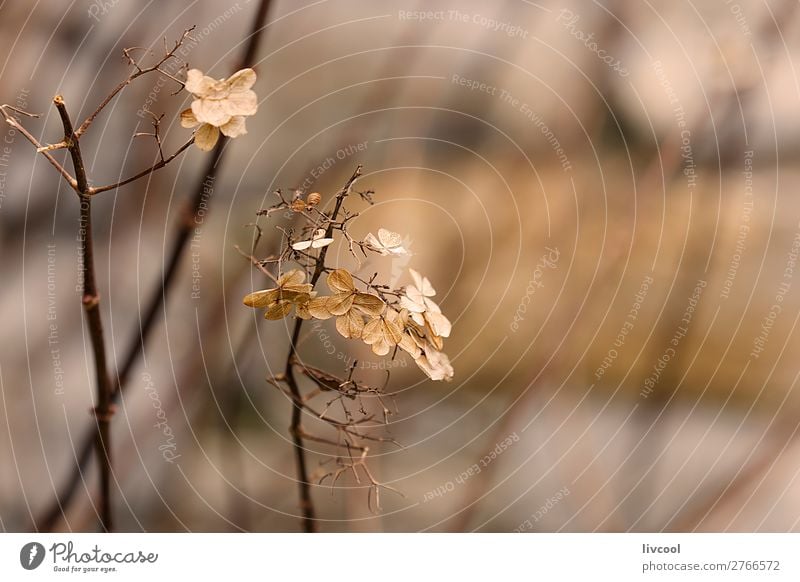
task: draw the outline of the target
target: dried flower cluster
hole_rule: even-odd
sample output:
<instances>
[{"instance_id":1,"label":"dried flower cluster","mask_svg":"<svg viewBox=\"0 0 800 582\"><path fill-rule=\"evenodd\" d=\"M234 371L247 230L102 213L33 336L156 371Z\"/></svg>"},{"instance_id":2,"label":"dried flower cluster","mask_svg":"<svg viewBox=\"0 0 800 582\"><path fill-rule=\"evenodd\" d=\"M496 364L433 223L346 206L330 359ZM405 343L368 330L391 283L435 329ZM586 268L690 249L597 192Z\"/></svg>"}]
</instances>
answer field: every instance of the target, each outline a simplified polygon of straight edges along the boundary
<instances>
[{"instance_id":1,"label":"dried flower cluster","mask_svg":"<svg viewBox=\"0 0 800 582\"><path fill-rule=\"evenodd\" d=\"M252 69L248 68L238 71L226 79L217 80L205 75L199 69L190 69L187 73L185 87L195 98L190 107L181 113L181 125L186 128L198 127L195 133L195 145L203 151L210 151L216 145L220 134L233 138L246 134L245 117L254 115L257 110L257 96L251 89L256 81L256 72Z\"/></svg>"},{"instance_id":2,"label":"dried flower cluster","mask_svg":"<svg viewBox=\"0 0 800 582\"><path fill-rule=\"evenodd\" d=\"M250 307L265 309L265 317L272 320L281 319L289 315L294 307L298 318L325 320L336 317L336 330L345 338L359 340L370 346L375 355L384 356L396 348L404 349L431 379L450 381L454 374L448 356L442 352L443 338L450 337L451 323L431 298L437 294L429 280L413 269L409 269L413 283L402 289L394 289L357 278L347 269L328 270L326 283L332 294L320 296L306 280L306 271L294 268L277 278L277 287L254 292L244 297L244 304ZM401 235L381 228L378 240L371 233L357 246L381 255L400 254L406 252L400 244ZM287 245L301 262L312 256L302 252L325 247L334 242L334 238L327 236L325 228L315 228L312 238ZM357 283L361 284L363 290L358 290Z\"/></svg>"},{"instance_id":3,"label":"dried flower cluster","mask_svg":"<svg viewBox=\"0 0 800 582\"><path fill-rule=\"evenodd\" d=\"M321 194L296 191L290 197L276 190L277 203L258 212L258 216L279 217L289 223L275 225L280 233L280 251L262 260L254 256L263 231L257 224L258 235L250 254L239 251L275 283L271 288L253 292L244 297L244 305L264 310L266 319L277 320L292 316L295 320L285 371L267 379L295 404L289 433L293 436L306 524L313 522L313 506L308 478L304 439L336 447L335 468L323 472L318 482L329 480L332 487L342 475L350 472L358 484L367 479L369 507L380 508L380 490L394 490L378 482L367 465L370 442L396 442L391 439L372 434L371 429L385 425L391 412L385 401L384 387L370 386L355 377L356 361L345 378L303 363L298 351L301 327L308 320L335 320L335 328L343 338L364 342L376 356L394 356L406 352L431 379L450 381L454 374L448 356L442 352L444 340L451 333L451 323L432 298L437 294L428 279L411 268L409 284L398 288L378 282L378 274L364 275L362 258L409 256L399 234L383 228L362 238L353 237L350 231L357 214L350 211L345 203L361 170L360 166L327 207ZM358 268L349 270L340 265L330 267L326 262L327 253L338 240L355 258ZM302 425L302 412L326 423L336 437L310 433ZM358 195L365 203L372 204L373 191L359 191ZM314 398L329 395L321 411L313 405ZM317 290L316 285L324 275L327 291ZM300 373L310 382L310 392L301 382Z\"/></svg>"}]
</instances>

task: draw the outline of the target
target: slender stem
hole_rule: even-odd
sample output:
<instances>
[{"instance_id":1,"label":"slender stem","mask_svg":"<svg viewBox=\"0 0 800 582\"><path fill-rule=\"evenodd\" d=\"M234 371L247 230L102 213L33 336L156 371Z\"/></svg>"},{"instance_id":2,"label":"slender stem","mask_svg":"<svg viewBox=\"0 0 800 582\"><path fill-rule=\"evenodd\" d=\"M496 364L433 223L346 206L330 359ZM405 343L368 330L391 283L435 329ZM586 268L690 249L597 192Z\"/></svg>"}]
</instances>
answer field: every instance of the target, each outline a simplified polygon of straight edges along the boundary
<instances>
[{"instance_id":1,"label":"slender stem","mask_svg":"<svg viewBox=\"0 0 800 582\"><path fill-rule=\"evenodd\" d=\"M110 432L110 421L113 414L112 397L112 387L108 373L102 319L99 306L100 298L97 288L95 272L93 234L89 185L79 143L62 97L58 94L53 101L60 115L65 134L64 139L72 158L80 200L80 231L83 237L81 249L83 264L83 294L82 303L85 311L95 363L96 387L96 406L94 410L97 426L96 450L100 468L100 515L102 528L107 532L113 531L113 516L111 504L111 493L112 467Z\"/></svg>"},{"instance_id":2,"label":"slender stem","mask_svg":"<svg viewBox=\"0 0 800 582\"><path fill-rule=\"evenodd\" d=\"M117 401L128 386L130 375L158 321L158 317L172 288L184 253L193 231L201 204L210 204L210 200L206 200L208 183L216 178L221 166L225 140L220 140L212 152L194 189L189 211L184 219L179 221L172 242L171 252L161 276L150 292L143 317L135 327L127 352L113 384L112 403ZM43 531L51 531L59 520L63 518L66 510L74 499L90 462L93 445L97 438L98 427L94 423L86 431L80 443L71 473L51 504L37 521ZM272 0L261 0L253 24L239 69L252 66L265 32L266 20Z\"/></svg>"},{"instance_id":3,"label":"slender stem","mask_svg":"<svg viewBox=\"0 0 800 582\"><path fill-rule=\"evenodd\" d=\"M2 113L7 124L23 135L48 161L65 179L69 183L70 187L77 191L77 180L47 151L43 149L44 147L28 130L11 115L5 109L10 109L20 111L7 105L0 105L0 112ZM38 115L29 115L33 117L38 117Z\"/></svg>"},{"instance_id":4,"label":"slender stem","mask_svg":"<svg viewBox=\"0 0 800 582\"><path fill-rule=\"evenodd\" d=\"M290 433L293 439L301 509L303 513L303 530L309 533L318 531L308 474L305 450L303 443L304 432L301 424L302 418L303 403L297 380L294 374L294 362L301 330L304 320L299 317L296 321L291 340L290 350L286 360L285 376L293 401L293 407L290 428ZM334 223L337 218L344 200L348 194L352 185L361 174L362 166L359 165L337 196L335 204L326 231L325 237L329 238L333 231ZM315 268L310 281L312 287L316 285L325 268L325 259L329 246L321 249Z\"/></svg>"},{"instance_id":5,"label":"slender stem","mask_svg":"<svg viewBox=\"0 0 800 582\"><path fill-rule=\"evenodd\" d=\"M128 178L116 183L104 186L89 188L89 195L93 195L118 188L137 180L154 172L168 164L194 143L194 136L185 143L174 153L170 156L161 160L152 166Z\"/></svg>"}]
</instances>

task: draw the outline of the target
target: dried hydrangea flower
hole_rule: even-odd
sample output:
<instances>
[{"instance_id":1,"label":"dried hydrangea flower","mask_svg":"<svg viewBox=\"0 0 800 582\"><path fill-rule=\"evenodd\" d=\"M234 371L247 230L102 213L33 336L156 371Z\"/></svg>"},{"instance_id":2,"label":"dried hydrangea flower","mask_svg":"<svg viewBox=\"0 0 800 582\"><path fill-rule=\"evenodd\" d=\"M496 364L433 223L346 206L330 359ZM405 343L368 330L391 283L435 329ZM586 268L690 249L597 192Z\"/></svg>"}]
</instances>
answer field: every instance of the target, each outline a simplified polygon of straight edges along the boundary
<instances>
[{"instance_id":1,"label":"dried hydrangea flower","mask_svg":"<svg viewBox=\"0 0 800 582\"><path fill-rule=\"evenodd\" d=\"M401 299L400 306L409 311L414 322L421 326L427 326L436 338L435 342L441 350L441 338L449 337L452 326L451 322L442 314L439 306L431 298L437 294L429 280L413 269L408 269L414 281L414 285L406 286L405 294Z\"/></svg>"},{"instance_id":2,"label":"dried hydrangea flower","mask_svg":"<svg viewBox=\"0 0 800 582\"><path fill-rule=\"evenodd\" d=\"M397 256L410 255L410 252L402 246L402 237L397 233L383 228L379 228L377 239L372 233L368 233L363 242L372 250L384 256L393 255Z\"/></svg>"},{"instance_id":3,"label":"dried hydrangea flower","mask_svg":"<svg viewBox=\"0 0 800 582\"><path fill-rule=\"evenodd\" d=\"M245 305L255 308L266 308L265 319L276 320L286 317L294 306L298 306L298 315L302 318L309 302L313 297L312 285L304 282L306 277L305 272L295 269L281 276L278 280L278 287L259 291L249 294L242 300Z\"/></svg>"},{"instance_id":4,"label":"dried hydrangea flower","mask_svg":"<svg viewBox=\"0 0 800 582\"><path fill-rule=\"evenodd\" d=\"M340 334L346 338L360 339L364 327L363 316L378 316L385 310L385 303L375 295L359 292L356 288L352 276L347 270L339 269L330 273L327 278L327 283L334 295L314 298L309 301L308 310L310 315L318 319L327 319L333 316L337 316L336 327Z\"/></svg>"},{"instance_id":5,"label":"dried hydrangea flower","mask_svg":"<svg viewBox=\"0 0 800 582\"><path fill-rule=\"evenodd\" d=\"M325 229L317 229L311 239L294 243L291 247L295 250L305 250L309 248L322 248L334 242L334 238L325 238Z\"/></svg>"},{"instance_id":6,"label":"dried hydrangea flower","mask_svg":"<svg viewBox=\"0 0 800 582\"><path fill-rule=\"evenodd\" d=\"M238 71L226 79L217 80L207 76L197 69L188 70L185 88L196 97L190 108L181 113L181 125L186 128L198 127L195 133L195 145L203 151L210 151L218 141L220 131L224 135L232 138L246 134L245 117L253 115L257 112L257 98L255 92L250 89L256 81L256 72L248 68Z\"/></svg>"},{"instance_id":7,"label":"dried hydrangea flower","mask_svg":"<svg viewBox=\"0 0 800 582\"><path fill-rule=\"evenodd\" d=\"M422 350L421 356L415 358L415 362L433 381L449 381L453 379L454 371L447 355L431 346L427 346L427 348Z\"/></svg>"}]
</instances>

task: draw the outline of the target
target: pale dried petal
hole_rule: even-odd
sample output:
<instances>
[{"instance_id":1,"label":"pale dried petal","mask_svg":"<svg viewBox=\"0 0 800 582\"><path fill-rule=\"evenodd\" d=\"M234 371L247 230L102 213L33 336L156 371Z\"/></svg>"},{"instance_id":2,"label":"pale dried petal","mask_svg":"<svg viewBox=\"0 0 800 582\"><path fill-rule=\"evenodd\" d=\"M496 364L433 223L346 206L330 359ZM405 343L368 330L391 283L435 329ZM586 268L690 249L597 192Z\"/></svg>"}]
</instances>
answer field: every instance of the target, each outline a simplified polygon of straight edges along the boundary
<instances>
[{"instance_id":1,"label":"pale dried petal","mask_svg":"<svg viewBox=\"0 0 800 582\"><path fill-rule=\"evenodd\" d=\"M225 82L231 92L239 92L249 90L255 84L257 77L255 71L249 67L238 71L229 77Z\"/></svg>"},{"instance_id":2,"label":"pale dried petal","mask_svg":"<svg viewBox=\"0 0 800 582\"><path fill-rule=\"evenodd\" d=\"M220 131L226 136L232 138L247 134L245 119L243 116L233 116L228 122L220 127Z\"/></svg>"},{"instance_id":3,"label":"pale dried petal","mask_svg":"<svg viewBox=\"0 0 800 582\"><path fill-rule=\"evenodd\" d=\"M181 126L185 128L193 128L200 124L190 108L181 112L180 117Z\"/></svg>"},{"instance_id":4,"label":"pale dried petal","mask_svg":"<svg viewBox=\"0 0 800 582\"><path fill-rule=\"evenodd\" d=\"M412 358L417 359L421 354L421 350L412 336L408 333L404 333L401 340L398 344L399 347L411 355Z\"/></svg>"},{"instance_id":5,"label":"pale dried petal","mask_svg":"<svg viewBox=\"0 0 800 582\"><path fill-rule=\"evenodd\" d=\"M451 322L442 313L430 312L431 311L424 313L424 317L434 335L441 337L449 337L451 332L452 326Z\"/></svg>"},{"instance_id":6,"label":"pale dried petal","mask_svg":"<svg viewBox=\"0 0 800 582\"><path fill-rule=\"evenodd\" d=\"M219 127L229 122L231 118L234 114L228 112L228 108L224 101L213 99L198 99L192 102L191 109L198 121ZM241 113L236 113L236 115L241 115Z\"/></svg>"},{"instance_id":7,"label":"pale dried petal","mask_svg":"<svg viewBox=\"0 0 800 582\"><path fill-rule=\"evenodd\" d=\"M394 232L383 228L378 229L378 238L380 242L384 247L389 248L399 247L402 243L402 239L399 233Z\"/></svg>"},{"instance_id":8,"label":"pale dried petal","mask_svg":"<svg viewBox=\"0 0 800 582\"><path fill-rule=\"evenodd\" d=\"M310 240L306 240L304 241L300 241L296 243L292 244L292 249L300 251L305 250L311 247L312 241Z\"/></svg>"},{"instance_id":9,"label":"pale dried petal","mask_svg":"<svg viewBox=\"0 0 800 582\"><path fill-rule=\"evenodd\" d=\"M219 138L219 130L215 127L204 122L195 132L195 144L201 151L209 151L213 149Z\"/></svg>"},{"instance_id":10,"label":"pale dried petal","mask_svg":"<svg viewBox=\"0 0 800 582\"><path fill-rule=\"evenodd\" d=\"M452 380L454 373L453 367L450 363L449 358L443 353L432 349L428 349L414 361L432 380L439 381L443 380L448 381Z\"/></svg>"},{"instance_id":11,"label":"pale dried petal","mask_svg":"<svg viewBox=\"0 0 800 582\"><path fill-rule=\"evenodd\" d=\"M251 90L240 92L235 92L220 100L224 107L225 112L231 116L249 116L254 115L257 111L258 104L255 92Z\"/></svg>"},{"instance_id":12,"label":"pale dried petal","mask_svg":"<svg viewBox=\"0 0 800 582\"><path fill-rule=\"evenodd\" d=\"M429 280L413 269L408 269L414 281L416 287L423 296L428 297L436 296L436 292L432 286Z\"/></svg>"},{"instance_id":13,"label":"pale dried petal","mask_svg":"<svg viewBox=\"0 0 800 582\"><path fill-rule=\"evenodd\" d=\"M320 238L312 241L310 245L314 248L321 248L329 245L334 242L334 238Z\"/></svg>"},{"instance_id":14,"label":"pale dried petal","mask_svg":"<svg viewBox=\"0 0 800 582\"><path fill-rule=\"evenodd\" d=\"M216 80L203 74L199 69L190 69L187 73L187 79L185 85L187 91L197 96L202 97L206 95L213 90L216 83Z\"/></svg>"},{"instance_id":15,"label":"pale dried petal","mask_svg":"<svg viewBox=\"0 0 800 582\"><path fill-rule=\"evenodd\" d=\"M425 298L416 286L411 285L406 288L405 294L401 299L401 307L413 313L423 313L426 309Z\"/></svg>"}]
</instances>

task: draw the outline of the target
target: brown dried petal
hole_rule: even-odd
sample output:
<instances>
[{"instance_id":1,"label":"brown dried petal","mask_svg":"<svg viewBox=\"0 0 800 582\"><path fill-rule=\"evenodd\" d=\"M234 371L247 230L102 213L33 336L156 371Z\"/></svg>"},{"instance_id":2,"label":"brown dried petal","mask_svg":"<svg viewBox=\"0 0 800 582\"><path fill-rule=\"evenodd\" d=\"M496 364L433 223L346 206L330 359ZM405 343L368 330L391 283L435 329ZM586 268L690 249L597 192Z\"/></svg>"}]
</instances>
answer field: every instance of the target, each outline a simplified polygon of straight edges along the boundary
<instances>
[{"instance_id":1,"label":"brown dried petal","mask_svg":"<svg viewBox=\"0 0 800 582\"><path fill-rule=\"evenodd\" d=\"M291 302L282 300L270 305L265 312L265 318L271 320L277 320L282 319L288 315L291 310L293 305Z\"/></svg>"},{"instance_id":2,"label":"brown dried petal","mask_svg":"<svg viewBox=\"0 0 800 582\"><path fill-rule=\"evenodd\" d=\"M333 315L341 316L348 312L352 308L354 299L354 293L350 292L338 293L335 295L328 297L327 306L328 311Z\"/></svg>"},{"instance_id":3,"label":"brown dried petal","mask_svg":"<svg viewBox=\"0 0 800 582\"><path fill-rule=\"evenodd\" d=\"M364 293L356 293L353 302L353 306L368 315L374 316L378 316L383 313L385 306L384 302L380 298L375 295Z\"/></svg>"},{"instance_id":4,"label":"brown dried petal","mask_svg":"<svg viewBox=\"0 0 800 582\"><path fill-rule=\"evenodd\" d=\"M346 315L337 318L336 323L337 330L343 337L347 338L360 339L364 328L364 322L361 315L357 314L354 310L350 310Z\"/></svg>"},{"instance_id":5,"label":"brown dried petal","mask_svg":"<svg viewBox=\"0 0 800 582\"><path fill-rule=\"evenodd\" d=\"M311 299L308 304L308 313L315 318L323 320L329 319L332 315L328 308L328 301L329 297L316 297L318 298Z\"/></svg>"},{"instance_id":6,"label":"brown dried petal","mask_svg":"<svg viewBox=\"0 0 800 582\"><path fill-rule=\"evenodd\" d=\"M262 290L251 293L244 297L243 302L246 306L257 308L265 307L274 302L278 299L279 293L278 289L271 289L267 290Z\"/></svg>"},{"instance_id":7,"label":"brown dried petal","mask_svg":"<svg viewBox=\"0 0 800 582\"><path fill-rule=\"evenodd\" d=\"M327 283L331 290L342 293L355 291L355 287L353 279L349 272L343 269L339 269L330 273L327 278Z\"/></svg>"}]
</instances>

